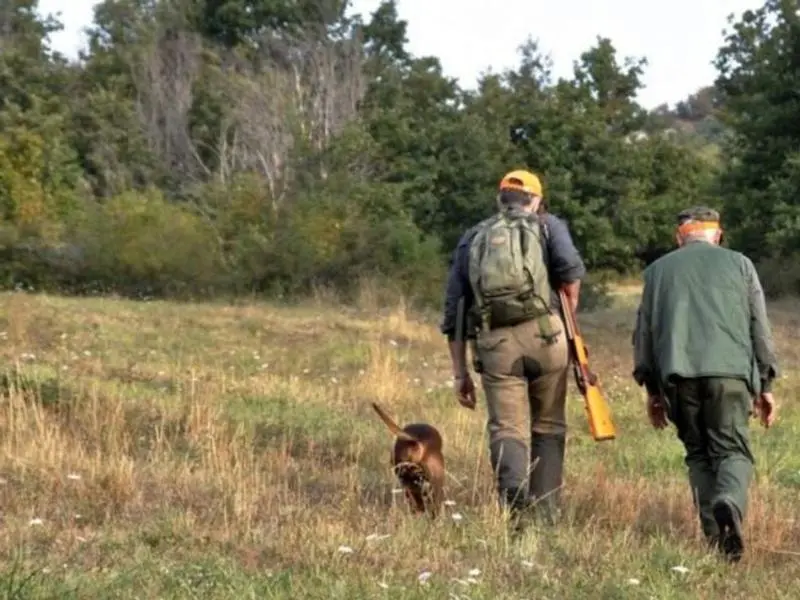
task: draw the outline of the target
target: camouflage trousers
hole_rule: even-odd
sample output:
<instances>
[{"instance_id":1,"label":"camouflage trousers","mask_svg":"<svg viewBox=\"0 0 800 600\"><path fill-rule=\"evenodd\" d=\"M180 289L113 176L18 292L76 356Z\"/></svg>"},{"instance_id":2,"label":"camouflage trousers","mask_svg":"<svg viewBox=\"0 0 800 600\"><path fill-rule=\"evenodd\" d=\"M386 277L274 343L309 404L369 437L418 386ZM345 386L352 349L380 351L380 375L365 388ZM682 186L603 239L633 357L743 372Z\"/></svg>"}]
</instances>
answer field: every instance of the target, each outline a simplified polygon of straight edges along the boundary
<instances>
[{"instance_id":1,"label":"camouflage trousers","mask_svg":"<svg viewBox=\"0 0 800 600\"><path fill-rule=\"evenodd\" d=\"M685 450L685 458L693 499L704 535L711 542L720 535L712 508L718 500L726 500L738 510L741 521L745 518L748 501L748 491L752 478L754 461L749 438L749 424L752 408L753 396L745 381L740 379L708 377L693 379L674 379L665 388L665 398L668 404L668 417L675 425Z\"/></svg>"},{"instance_id":2,"label":"camouflage trousers","mask_svg":"<svg viewBox=\"0 0 800 600\"><path fill-rule=\"evenodd\" d=\"M568 347L563 323L557 314L548 316L553 336L546 339L542 334L538 320L481 333L475 343L475 351L487 404L490 458L501 502L512 507L525 507L533 500L546 496L555 504L561 486L566 428L566 402L568 367Z\"/></svg>"}]
</instances>

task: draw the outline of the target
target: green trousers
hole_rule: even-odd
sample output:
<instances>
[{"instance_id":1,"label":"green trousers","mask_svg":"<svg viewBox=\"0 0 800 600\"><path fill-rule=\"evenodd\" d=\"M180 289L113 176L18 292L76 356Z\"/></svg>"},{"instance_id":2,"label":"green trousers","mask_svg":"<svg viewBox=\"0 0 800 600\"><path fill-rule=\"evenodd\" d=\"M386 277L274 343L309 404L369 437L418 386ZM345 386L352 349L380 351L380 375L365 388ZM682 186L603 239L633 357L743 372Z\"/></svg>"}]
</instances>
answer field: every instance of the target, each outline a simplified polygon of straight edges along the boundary
<instances>
[{"instance_id":1,"label":"green trousers","mask_svg":"<svg viewBox=\"0 0 800 600\"><path fill-rule=\"evenodd\" d=\"M670 382L665 388L669 419L675 424L679 437L685 448L685 459L694 502L703 532L707 539L712 542L720 535L711 509L716 500L726 499L737 509L743 521L746 514L749 488L752 478L754 461L749 440L749 426L753 397L745 381L731 378L698 378L694 379L677 379Z\"/></svg>"}]
</instances>

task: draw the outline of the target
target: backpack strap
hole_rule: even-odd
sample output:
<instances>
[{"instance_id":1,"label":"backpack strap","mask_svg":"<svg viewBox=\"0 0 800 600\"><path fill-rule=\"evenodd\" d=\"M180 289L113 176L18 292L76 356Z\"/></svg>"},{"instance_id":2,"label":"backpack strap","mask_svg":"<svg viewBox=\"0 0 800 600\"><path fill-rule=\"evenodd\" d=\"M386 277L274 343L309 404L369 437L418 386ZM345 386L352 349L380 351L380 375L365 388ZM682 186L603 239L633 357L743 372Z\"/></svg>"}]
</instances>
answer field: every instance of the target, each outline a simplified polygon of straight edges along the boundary
<instances>
[{"instance_id":1,"label":"backpack strap","mask_svg":"<svg viewBox=\"0 0 800 600\"><path fill-rule=\"evenodd\" d=\"M543 339L549 344L555 343L558 333L553 328L549 318L551 313L549 305L550 299L545 300L548 311L538 319L540 333ZM542 245L543 261L546 267L549 266L549 247L550 235L549 228L544 218L544 215L538 214L536 216L542 235Z\"/></svg>"},{"instance_id":2,"label":"backpack strap","mask_svg":"<svg viewBox=\"0 0 800 600\"><path fill-rule=\"evenodd\" d=\"M551 313L550 304L550 299L540 297L528 299L534 301L539 300L542 305L543 313L536 319L538 324L539 332L542 338L548 345L552 345L556 340L559 332L555 331L550 320ZM550 232L542 214L536 214L532 216L538 225L541 233L541 244L542 258L546 268L549 263L549 254L548 249Z\"/></svg>"},{"instance_id":3,"label":"backpack strap","mask_svg":"<svg viewBox=\"0 0 800 600\"><path fill-rule=\"evenodd\" d=\"M549 248L550 234L548 225L544 218L544 215L536 215L542 232L543 248L543 259L546 265L549 265Z\"/></svg>"},{"instance_id":4,"label":"backpack strap","mask_svg":"<svg viewBox=\"0 0 800 600\"><path fill-rule=\"evenodd\" d=\"M488 309L481 289L480 278L474 282L470 281L474 286L473 292L474 298L474 303L471 309L477 321L476 325L480 329L488 329ZM485 250L486 240L486 230L503 217L502 213L499 212L481 221L476 228L471 244L478 244L478 257L482 256ZM470 247L470 255L472 251Z\"/></svg>"}]
</instances>

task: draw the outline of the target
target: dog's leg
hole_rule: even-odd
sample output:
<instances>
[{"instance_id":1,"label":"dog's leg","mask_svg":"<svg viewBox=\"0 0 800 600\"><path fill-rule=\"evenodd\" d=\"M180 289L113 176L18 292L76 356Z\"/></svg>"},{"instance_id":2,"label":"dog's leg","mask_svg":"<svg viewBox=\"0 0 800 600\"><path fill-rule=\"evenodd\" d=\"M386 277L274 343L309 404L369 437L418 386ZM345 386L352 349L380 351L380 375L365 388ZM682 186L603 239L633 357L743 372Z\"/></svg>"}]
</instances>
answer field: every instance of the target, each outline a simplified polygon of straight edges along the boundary
<instances>
[{"instance_id":1,"label":"dog's leg","mask_svg":"<svg viewBox=\"0 0 800 600\"><path fill-rule=\"evenodd\" d=\"M444 501L443 485L439 479L434 478L431 480L430 497L430 510L433 518L437 517Z\"/></svg>"},{"instance_id":2,"label":"dog's leg","mask_svg":"<svg viewBox=\"0 0 800 600\"><path fill-rule=\"evenodd\" d=\"M440 503L436 501L436 495L433 491L429 491L425 496L425 500L426 512L434 521L438 516L440 508Z\"/></svg>"},{"instance_id":3,"label":"dog's leg","mask_svg":"<svg viewBox=\"0 0 800 600\"><path fill-rule=\"evenodd\" d=\"M416 513L420 513L425 512L425 504L423 496L420 490L416 486L406 488L406 496L412 509Z\"/></svg>"}]
</instances>

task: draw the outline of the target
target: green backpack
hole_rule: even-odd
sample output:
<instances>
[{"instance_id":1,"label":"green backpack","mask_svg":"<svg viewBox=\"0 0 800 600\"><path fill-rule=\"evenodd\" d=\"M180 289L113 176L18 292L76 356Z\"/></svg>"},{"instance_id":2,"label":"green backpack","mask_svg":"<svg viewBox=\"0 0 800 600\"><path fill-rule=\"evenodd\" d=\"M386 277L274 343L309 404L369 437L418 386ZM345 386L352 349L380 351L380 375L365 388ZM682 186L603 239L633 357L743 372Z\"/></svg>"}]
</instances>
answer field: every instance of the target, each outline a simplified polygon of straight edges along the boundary
<instances>
[{"instance_id":1,"label":"green backpack","mask_svg":"<svg viewBox=\"0 0 800 600\"><path fill-rule=\"evenodd\" d=\"M475 296L474 317L478 320L475 324L484 329L510 326L550 314L551 288L548 271L543 254L541 240L546 233L544 224L540 222L538 216L518 211L502 211L481 223L472 241L469 252L469 278Z\"/></svg>"}]
</instances>

